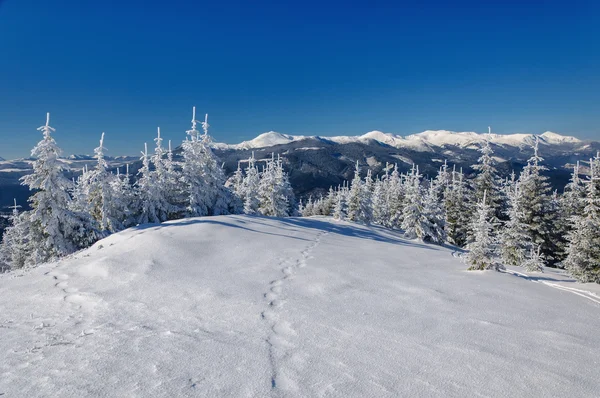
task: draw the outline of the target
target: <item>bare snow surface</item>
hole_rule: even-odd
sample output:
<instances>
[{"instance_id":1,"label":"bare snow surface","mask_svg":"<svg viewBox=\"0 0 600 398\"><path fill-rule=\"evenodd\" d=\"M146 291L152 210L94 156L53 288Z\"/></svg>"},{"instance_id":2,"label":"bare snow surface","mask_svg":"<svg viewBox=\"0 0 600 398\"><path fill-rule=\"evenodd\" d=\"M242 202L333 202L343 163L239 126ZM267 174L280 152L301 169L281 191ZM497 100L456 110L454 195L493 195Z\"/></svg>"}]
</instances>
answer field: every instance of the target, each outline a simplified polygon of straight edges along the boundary
<instances>
[{"instance_id":1,"label":"bare snow surface","mask_svg":"<svg viewBox=\"0 0 600 398\"><path fill-rule=\"evenodd\" d=\"M0 275L0 397L98 396L171 397L175 396L230 397L374 397L397 396L447 397L600 396L600 303L567 289L585 290L592 299L597 294L561 275L550 273L533 276L491 272L469 272L450 249L408 241L389 231L321 218L275 219L245 216L225 216L184 220L130 229L112 236L66 260L24 272ZM553 288L552 283L569 289Z\"/></svg>"}]
</instances>

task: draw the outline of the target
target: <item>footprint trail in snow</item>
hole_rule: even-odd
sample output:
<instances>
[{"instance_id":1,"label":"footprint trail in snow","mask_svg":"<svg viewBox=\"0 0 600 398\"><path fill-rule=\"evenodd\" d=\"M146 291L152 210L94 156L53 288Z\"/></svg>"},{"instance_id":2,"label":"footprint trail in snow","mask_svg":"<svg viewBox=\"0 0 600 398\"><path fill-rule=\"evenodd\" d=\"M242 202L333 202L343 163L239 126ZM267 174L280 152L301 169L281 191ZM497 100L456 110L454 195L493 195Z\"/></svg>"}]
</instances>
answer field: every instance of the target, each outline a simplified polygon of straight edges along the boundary
<instances>
[{"instance_id":1,"label":"footprint trail in snow","mask_svg":"<svg viewBox=\"0 0 600 398\"><path fill-rule=\"evenodd\" d=\"M269 289L264 295L269 308L261 313L261 318L269 324L269 335L266 340L269 346L269 360L272 369L271 388L284 391L297 391L298 387L296 383L283 366L282 361L290 359L293 363L298 355L294 351L295 346L294 341L297 334L292 325L281 317L280 308L287 302L282 296L284 292L286 281L292 278L298 271L306 266L312 252L319 244L322 237L328 233L322 230L316 236L313 242L302 250L299 258L286 258L280 262L282 277L270 282Z\"/></svg>"}]
</instances>

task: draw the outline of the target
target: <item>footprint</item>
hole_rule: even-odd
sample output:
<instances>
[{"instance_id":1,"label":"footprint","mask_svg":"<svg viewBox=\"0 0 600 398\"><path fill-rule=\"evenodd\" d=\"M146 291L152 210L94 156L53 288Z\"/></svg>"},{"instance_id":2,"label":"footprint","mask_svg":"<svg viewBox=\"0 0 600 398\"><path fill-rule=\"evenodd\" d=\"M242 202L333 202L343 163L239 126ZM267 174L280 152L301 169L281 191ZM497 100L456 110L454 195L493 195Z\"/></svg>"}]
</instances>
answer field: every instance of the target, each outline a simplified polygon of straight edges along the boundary
<instances>
[{"instance_id":1,"label":"footprint","mask_svg":"<svg viewBox=\"0 0 600 398\"><path fill-rule=\"evenodd\" d=\"M283 268L282 271L286 276L292 275L293 273L292 268L288 266L288 267Z\"/></svg>"},{"instance_id":2,"label":"footprint","mask_svg":"<svg viewBox=\"0 0 600 398\"><path fill-rule=\"evenodd\" d=\"M289 336L289 337L297 335L296 331L292 328L290 323L285 321L280 321L275 324L272 329L275 334L282 336Z\"/></svg>"},{"instance_id":3,"label":"footprint","mask_svg":"<svg viewBox=\"0 0 600 398\"><path fill-rule=\"evenodd\" d=\"M281 307L283 305L283 301L281 300L275 299L269 303L270 306L275 307Z\"/></svg>"},{"instance_id":4,"label":"footprint","mask_svg":"<svg viewBox=\"0 0 600 398\"><path fill-rule=\"evenodd\" d=\"M63 289L67 287L68 286L68 282L64 281L60 282L59 282L55 284L55 287Z\"/></svg>"},{"instance_id":5,"label":"footprint","mask_svg":"<svg viewBox=\"0 0 600 398\"><path fill-rule=\"evenodd\" d=\"M270 292L264 295L265 298L270 301L274 301L278 296L276 293Z\"/></svg>"},{"instance_id":6,"label":"footprint","mask_svg":"<svg viewBox=\"0 0 600 398\"><path fill-rule=\"evenodd\" d=\"M71 288L73 287L69 288L68 287L64 289L63 289L65 293L74 293L78 292L78 289L76 288Z\"/></svg>"},{"instance_id":7,"label":"footprint","mask_svg":"<svg viewBox=\"0 0 600 398\"><path fill-rule=\"evenodd\" d=\"M278 286L282 284L282 281L280 280L274 280L269 283L273 286Z\"/></svg>"},{"instance_id":8,"label":"footprint","mask_svg":"<svg viewBox=\"0 0 600 398\"><path fill-rule=\"evenodd\" d=\"M282 292L282 287L278 285L276 286L275 286L270 289L271 291L272 292L278 294Z\"/></svg>"},{"instance_id":9,"label":"footprint","mask_svg":"<svg viewBox=\"0 0 600 398\"><path fill-rule=\"evenodd\" d=\"M65 280L69 279L69 277L68 275L54 272L52 272L48 274L52 276L56 280Z\"/></svg>"}]
</instances>

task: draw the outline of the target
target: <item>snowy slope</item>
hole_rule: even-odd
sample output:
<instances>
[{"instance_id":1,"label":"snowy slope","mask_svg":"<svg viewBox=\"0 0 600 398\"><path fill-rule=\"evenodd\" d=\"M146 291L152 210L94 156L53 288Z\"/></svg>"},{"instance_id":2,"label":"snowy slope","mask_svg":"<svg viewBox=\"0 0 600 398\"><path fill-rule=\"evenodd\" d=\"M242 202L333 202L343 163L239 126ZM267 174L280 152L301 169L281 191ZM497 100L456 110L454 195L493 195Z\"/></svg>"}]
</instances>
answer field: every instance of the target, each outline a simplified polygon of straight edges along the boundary
<instances>
[{"instance_id":1,"label":"snowy slope","mask_svg":"<svg viewBox=\"0 0 600 398\"><path fill-rule=\"evenodd\" d=\"M591 292L588 298L523 277L495 272L467 272L450 249L408 241L389 231L323 219L273 219L245 216L225 216L184 220L134 228L112 236L66 260L26 272L0 275L0 395L31 397L131 396L141 397L203 396L260 397L378 397L407 396L440 397L492 396L594 397L599 395L600 305ZM588 289L565 278L559 284ZM542 280L553 281L554 274L544 274Z\"/></svg>"}]
</instances>

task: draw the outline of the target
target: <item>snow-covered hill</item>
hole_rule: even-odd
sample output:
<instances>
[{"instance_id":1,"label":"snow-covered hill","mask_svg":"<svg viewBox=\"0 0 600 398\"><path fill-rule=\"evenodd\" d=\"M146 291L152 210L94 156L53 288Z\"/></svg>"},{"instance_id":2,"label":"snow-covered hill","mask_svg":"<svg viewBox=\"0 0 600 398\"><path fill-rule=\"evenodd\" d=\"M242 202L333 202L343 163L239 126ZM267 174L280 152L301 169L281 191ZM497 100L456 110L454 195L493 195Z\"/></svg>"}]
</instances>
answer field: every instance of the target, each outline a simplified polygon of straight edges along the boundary
<instances>
[{"instance_id":1,"label":"snow-covered hill","mask_svg":"<svg viewBox=\"0 0 600 398\"><path fill-rule=\"evenodd\" d=\"M562 275L550 272L535 279L496 272L467 272L451 249L404 240L391 231L325 219L273 219L245 216L220 216L143 226L118 233L63 261L26 272L0 275L0 395L34 397L129 396L340 397L433 396L445 397L492 396L597 397L600 390L598 371L600 352L600 298Z\"/></svg>"}]
</instances>

